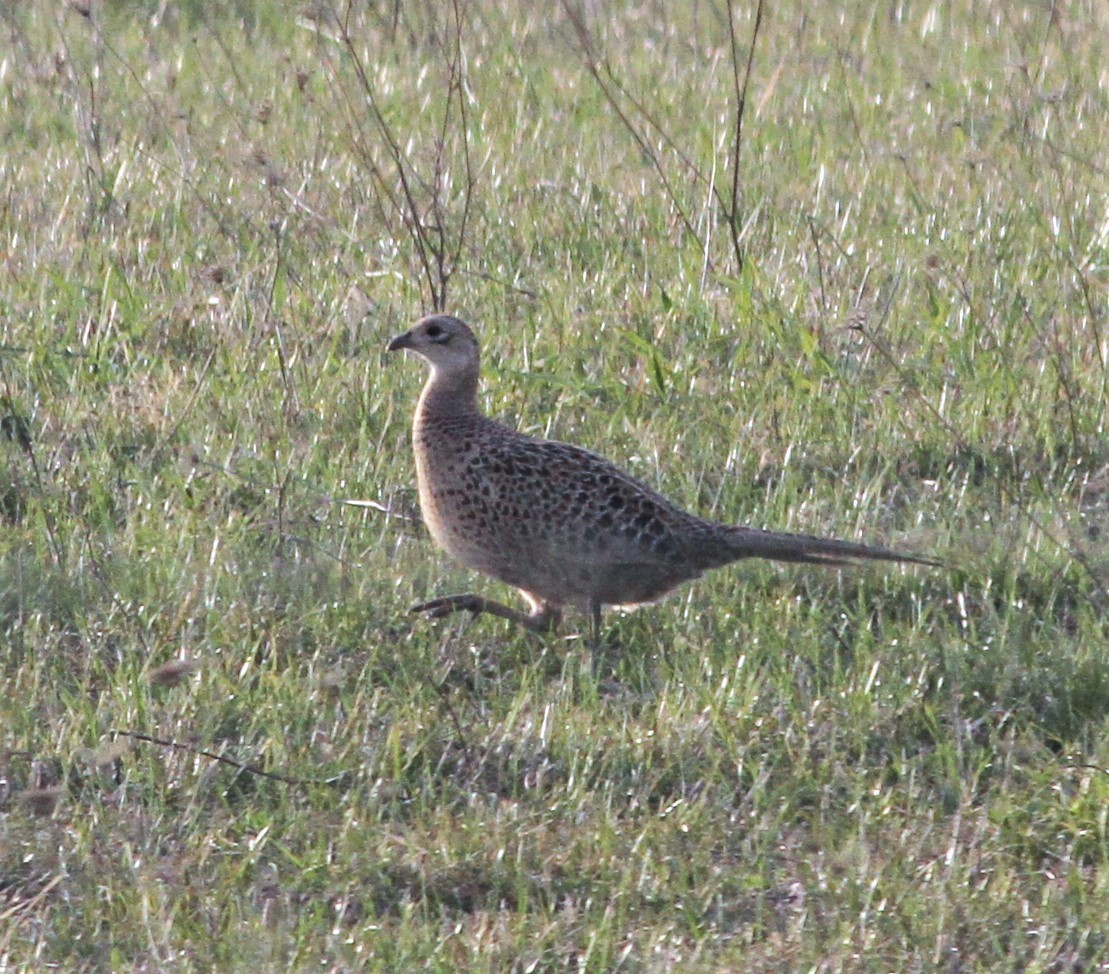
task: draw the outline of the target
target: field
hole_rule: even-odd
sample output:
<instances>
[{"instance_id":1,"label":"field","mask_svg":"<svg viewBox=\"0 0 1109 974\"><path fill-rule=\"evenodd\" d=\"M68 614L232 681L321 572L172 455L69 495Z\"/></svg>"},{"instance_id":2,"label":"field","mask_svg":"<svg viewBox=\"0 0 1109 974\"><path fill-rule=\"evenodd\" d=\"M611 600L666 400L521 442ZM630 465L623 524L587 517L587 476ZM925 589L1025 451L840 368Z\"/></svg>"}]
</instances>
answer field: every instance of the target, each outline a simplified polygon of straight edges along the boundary
<instances>
[{"instance_id":1,"label":"field","mask_svg":"<svg viewBox=\"0 0 1109 974\"><path fill-rule=\"evenodd\" d=\"M424 2L366 5L33 0L0 12L0 971L1088 972L1109 969L1109 12L1103 2L781 4ZM598 647L577 615L543 638L488 617L417 618L407 608L433 595L474 590L517 605L517 594L448 562L419 525L408 425L424 368L383 348L422 314L443 307L473 323L484 344L483 408L523 430L592 447L692 510L718 519L883 544L943 559L944 569L880 565L837 570L748 562L719 571L636 613L609 611Z\"/></svg>"}]
</instances>

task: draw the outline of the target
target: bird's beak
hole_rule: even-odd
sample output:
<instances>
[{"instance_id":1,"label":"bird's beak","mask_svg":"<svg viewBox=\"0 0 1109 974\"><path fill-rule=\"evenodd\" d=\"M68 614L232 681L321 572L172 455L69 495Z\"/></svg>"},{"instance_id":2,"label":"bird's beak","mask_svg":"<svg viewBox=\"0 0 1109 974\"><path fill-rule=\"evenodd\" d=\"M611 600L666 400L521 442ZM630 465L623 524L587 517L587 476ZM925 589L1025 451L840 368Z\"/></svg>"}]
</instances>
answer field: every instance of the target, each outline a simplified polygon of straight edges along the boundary
<instances>
[{"instance_id":1,"label":"bird's beak","mask_svg":"<svg viewBox=\"0 0 1109 974\"><path fill-rule=\"evenodd\" d=\"M413 347L411 331L408 331L393 338L389 343L386 350L390 352Z\"/></svg>"}]
</instances>

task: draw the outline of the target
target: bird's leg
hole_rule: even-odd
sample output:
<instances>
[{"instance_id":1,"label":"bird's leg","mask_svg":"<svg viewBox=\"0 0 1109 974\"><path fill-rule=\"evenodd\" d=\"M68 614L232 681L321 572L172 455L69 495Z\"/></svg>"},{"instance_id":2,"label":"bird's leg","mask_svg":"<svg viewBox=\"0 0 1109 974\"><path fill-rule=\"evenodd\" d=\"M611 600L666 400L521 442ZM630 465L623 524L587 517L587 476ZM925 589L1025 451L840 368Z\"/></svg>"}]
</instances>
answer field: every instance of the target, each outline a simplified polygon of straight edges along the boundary
<instances>
[{"instance_id":1,"label":"bird's leg","mask_svg":"<svg viewBox=\"0 0 1109 974\"><path fill-rule=\"evenodd\" d=\"M495 601L475 594L468 593L441 597L412 607L409 611L425 613L431 618L441 618L459 611L468 611L475 615L485 613L514 622L533 632L542 633L552 630L559 621L561 614L557 608L544 604L537 604L530 615Z\"/></svg>"},{"instance_id":2,"label":"bird's leg","mask_svg":"<svg viewBox=\"0 0 1109 974\"><path fill-rule=\"evenodd\" d=\"M595 650L600 647L601 639L602 605L596 601L591 601L590 606L590 641L591 649Z\"/></svg>"}]
</instances>

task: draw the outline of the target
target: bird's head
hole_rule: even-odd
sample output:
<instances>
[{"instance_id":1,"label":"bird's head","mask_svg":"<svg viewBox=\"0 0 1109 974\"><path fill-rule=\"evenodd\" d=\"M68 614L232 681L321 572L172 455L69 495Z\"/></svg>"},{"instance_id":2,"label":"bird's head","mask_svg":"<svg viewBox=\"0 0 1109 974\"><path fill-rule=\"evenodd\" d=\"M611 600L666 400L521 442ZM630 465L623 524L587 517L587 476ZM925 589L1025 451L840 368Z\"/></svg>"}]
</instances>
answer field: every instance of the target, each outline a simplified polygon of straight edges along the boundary
<instances>
[{"instance_id":1,"label":"bird's head","mask_svg":"<svg viewBox=\"0 0 1109 974\"><path fill-rule=\"evenodd\" d=\"M457 318L447 315L433 315L421 319L409 330L393 338L387 346L387 351L410 350L424 358L429 364L434 375L454 375L471 372L476 374L479 362L479 347L475 335L467 325Z\"/></svg>"}]
</instances>

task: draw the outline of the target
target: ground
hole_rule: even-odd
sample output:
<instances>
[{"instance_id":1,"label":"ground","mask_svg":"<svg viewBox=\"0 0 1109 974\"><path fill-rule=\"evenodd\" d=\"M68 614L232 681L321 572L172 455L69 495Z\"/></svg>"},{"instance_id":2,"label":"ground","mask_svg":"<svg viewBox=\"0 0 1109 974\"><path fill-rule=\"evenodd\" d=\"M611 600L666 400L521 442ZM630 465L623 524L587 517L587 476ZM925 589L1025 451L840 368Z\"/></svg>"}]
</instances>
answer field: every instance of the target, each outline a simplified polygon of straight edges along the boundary
<instances>
[{"instance_id":1,"label":"ground","mask_svg":"<svg viewBox=\"0 0 1109 974\"><path fill-rule=\"evenodd\" d=\"M514 0L372 5L31 1L0 11L0 826L0 971L1090 971L1109 968L1109 566L1107 49L1103 3L772 5L524 5ZM660 605L607 617L603 644L591 652L579 617L542 639L495 619L410 617L410 604L457 590L516 596L447 562L419 527L407 426L423 370L382 352L390 337L439 307L471 321L485 345L483 408L522 429L600 451L685 506L718 519L890 545L942 559L947 567L826 570L750 563L714 573Z\"/></svg>"}]
</instances>

